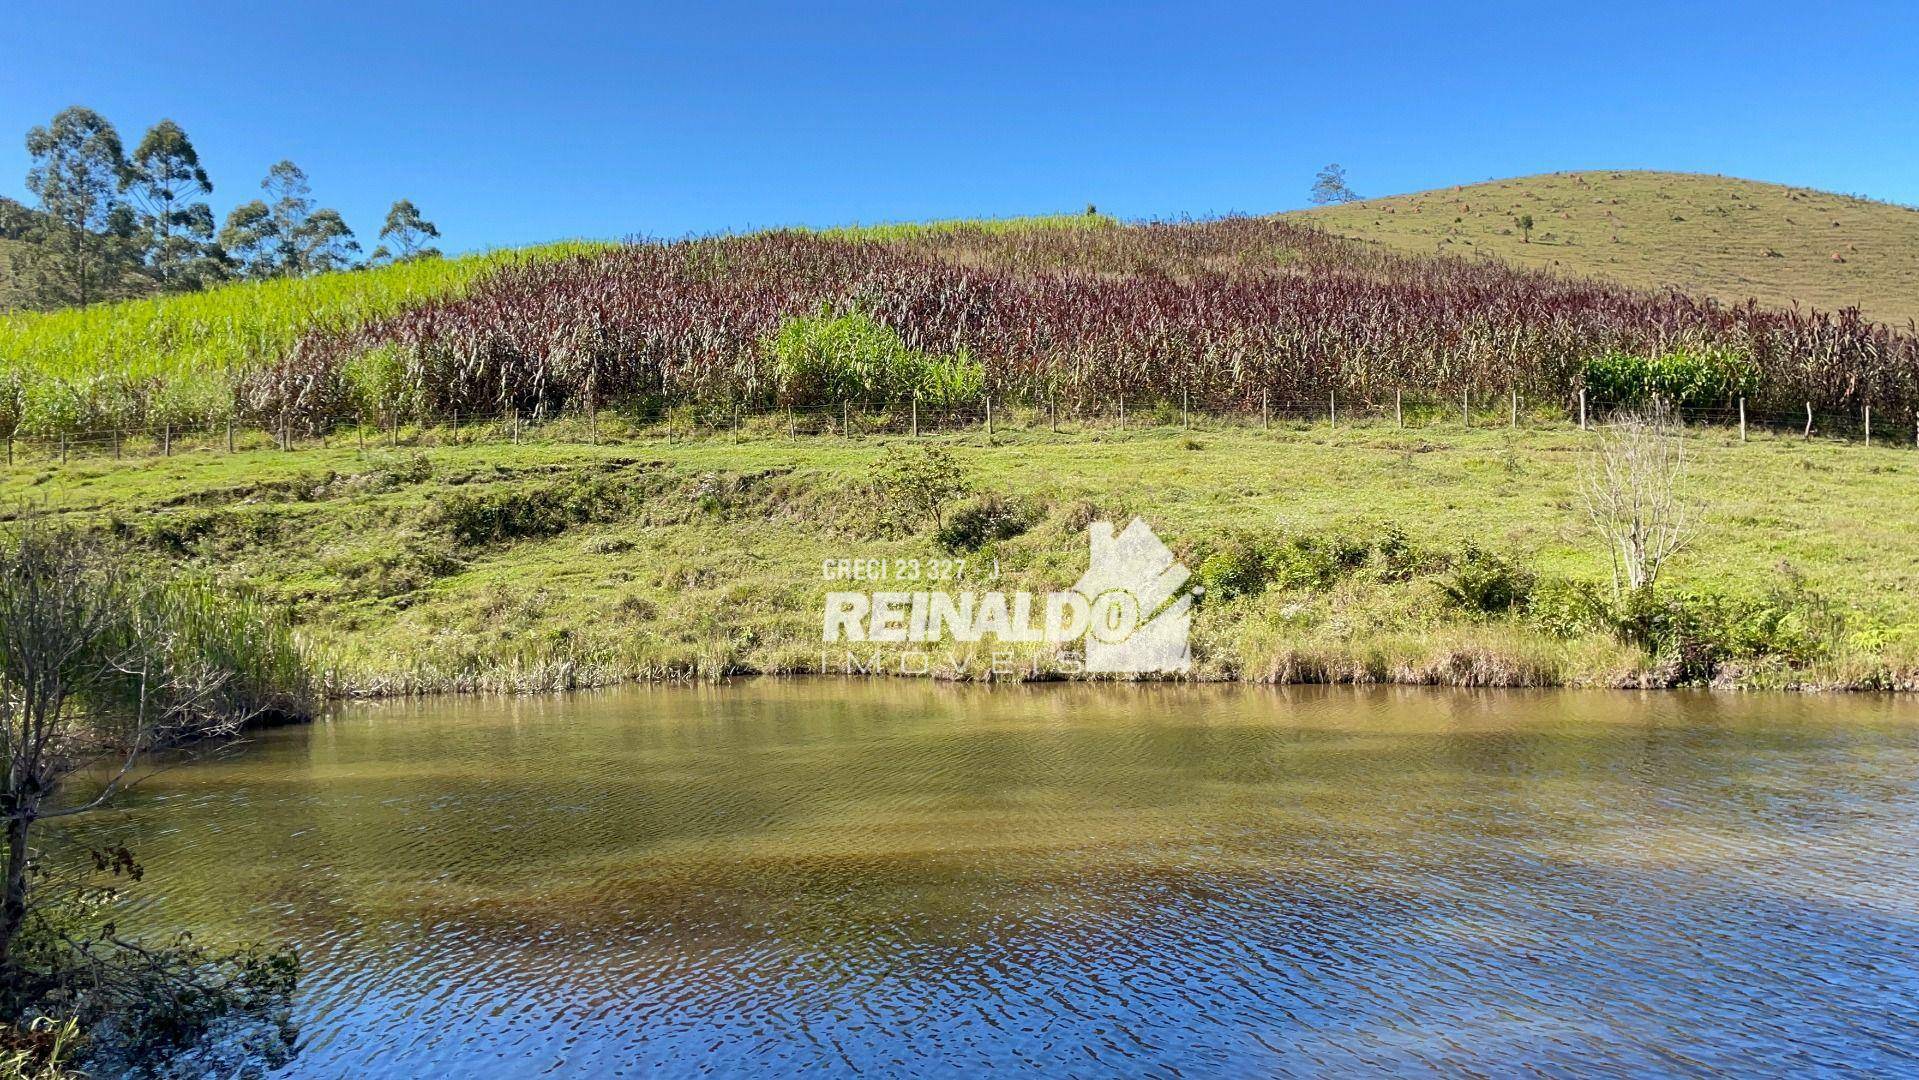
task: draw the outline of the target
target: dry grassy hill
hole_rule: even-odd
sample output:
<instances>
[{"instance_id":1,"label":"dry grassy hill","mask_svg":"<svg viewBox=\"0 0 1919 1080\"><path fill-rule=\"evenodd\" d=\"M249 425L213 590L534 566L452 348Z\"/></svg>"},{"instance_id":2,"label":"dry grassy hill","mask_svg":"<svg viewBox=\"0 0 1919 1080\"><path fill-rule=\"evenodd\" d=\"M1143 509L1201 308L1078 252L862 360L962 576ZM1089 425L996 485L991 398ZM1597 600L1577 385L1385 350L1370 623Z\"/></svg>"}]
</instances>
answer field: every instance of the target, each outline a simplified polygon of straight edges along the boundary
<instances>
[{"instance_id":1,"label":"dry grassy hill","mask_svg":"<svg viewBox=\"0 0 1919 1080\"><path fill-rule=\"evenodd\" d=\"M1375 199L1296 213L1333 232L1410 251L1496 256L1518 263L1654 287L1673 285L1736 302L1751 297L1770 304L1799 304L1826 310L1857 304L1870 317L1900 325L1919 318L1919 209L1819 191L1709 175L1637 171L1589 171L1530 176ZM1529 243L1516 222L1528 214L1535 222Z\"/></svg>"}]
</instances>

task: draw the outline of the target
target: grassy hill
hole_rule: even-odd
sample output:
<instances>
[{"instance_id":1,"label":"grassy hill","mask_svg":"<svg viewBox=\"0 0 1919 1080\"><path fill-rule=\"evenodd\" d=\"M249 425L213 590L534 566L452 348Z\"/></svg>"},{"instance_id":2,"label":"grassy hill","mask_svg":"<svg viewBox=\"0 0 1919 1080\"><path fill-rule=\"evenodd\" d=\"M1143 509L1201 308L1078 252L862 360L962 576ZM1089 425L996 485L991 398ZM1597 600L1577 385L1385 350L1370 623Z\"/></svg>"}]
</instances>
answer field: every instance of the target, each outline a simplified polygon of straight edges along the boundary
<instances>
[{"instance_id":1,"label":"grassy hill","mask_svg":"<svg viewBox=\"0 0 1919 1080\"><path fill-rule=\"evenodd\" d=\"M1290 214L1345 236L1408 252L1495 255L1520 265L1589 275L1645 287L1673 286L1734 302L1754 298L1769 305L1802 304L1826 311L1857 304L1869 317L1903 326L1919 317L1919 209L1809 189L1709 175L1640 171L1588 171L1527 176L1369 200ZM1529 243L1515 221L1525 213L1535 220Z\"/></svg>"}]
</instances>

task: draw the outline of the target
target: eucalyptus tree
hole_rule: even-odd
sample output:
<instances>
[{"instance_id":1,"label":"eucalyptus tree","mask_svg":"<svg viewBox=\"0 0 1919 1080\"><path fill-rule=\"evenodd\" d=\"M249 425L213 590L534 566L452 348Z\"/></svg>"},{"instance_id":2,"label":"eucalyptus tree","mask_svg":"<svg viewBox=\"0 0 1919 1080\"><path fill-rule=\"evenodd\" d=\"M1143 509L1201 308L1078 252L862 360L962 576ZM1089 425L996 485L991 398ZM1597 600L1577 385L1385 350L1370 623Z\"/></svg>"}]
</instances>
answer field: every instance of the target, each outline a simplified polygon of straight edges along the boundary
<instances>
[{"instance_id":1,"label":"eucalyptus tree","mask_svg":"<svg viewBox=\"0 0 1919 1080\"><path fill-rule=\"evenodd\" d=\"M231 211L220 233L220 244L254 277L291 276L347 268L360 249L339 211L328 208L316 209L306 173L288 159L273 165L261 185L267 199L249 201Z\"/></svg>"},{"instance_id":2,"label":"eucalyptus tree","mask_svg":"<svg viewBox=\"0 0 1919 1080\"><path fill-rule=\"evenodd\" d=\"M401 262L419 258L435 258L442 254L437 248L426 246L426 240L439 238L440 233L435 224L423 218L417 207L409 199L401 199L392 204L379 235L382 242L391 242L391 249L384 243L373 252L369 262Z\"/></svg>"},{"instance_id":3,"label":"eucalyptus tree","mask_svg":"<svg viewBox=\"0 0 1919 1080\"><path fill-rule=\"evenodd\" d=\"M27 187L37 198L41 212L35 246L35 270L42 297L49 302L85 305L114 292L134 256L135 215L119 196L127 168L119 134L105 118L83 106L72 106L59 112L47 126L35 126L26 136L26 148L33 162L27 177Z\"/></svg>"},{"instance_id":4,"label":"eucalyptus tree","mask_svg":"<svg viewBox=\"0 0 1919 1080\"><path fill-rule=\"evenodd\" d=\"M140 222L146 241L149 270L164 289L197 288L219 272L220 263L214 243L213 217L208 204L193 197L211 194L213 187L185 130L170 119L164 119L149 130L129 158L122 186L142 209Z\"/></svg>"}]
</instances>

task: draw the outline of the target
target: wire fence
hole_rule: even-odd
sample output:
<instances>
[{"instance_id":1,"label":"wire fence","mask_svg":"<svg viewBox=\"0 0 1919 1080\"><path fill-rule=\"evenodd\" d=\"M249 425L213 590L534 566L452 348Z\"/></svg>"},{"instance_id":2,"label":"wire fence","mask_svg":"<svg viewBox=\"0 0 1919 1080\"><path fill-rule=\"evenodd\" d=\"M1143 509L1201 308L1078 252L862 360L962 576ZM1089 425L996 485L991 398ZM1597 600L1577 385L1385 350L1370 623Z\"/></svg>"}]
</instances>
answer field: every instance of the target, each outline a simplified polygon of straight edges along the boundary
<instances>
[{"instance_id":1,"label":"wire fence","mask_svg":"<svg viewBox=\"0 0 1919 1080\"><path fill-rule=\"evenodd\" d=\"M1598 426L1631 403L1588 400L1582 391L1574 401L1529 401L1519 394L1442 397L1394 392L1383 395L1280 401L1269 397L1222 407L1184 400L1114 400L1097 409L1060 407L1048 402L936 404L910 399L802 405L685 405L668 408L610 408L554 414L469 413L270 424L224 423L133 427L36 436L14 434L6 437L6 465L271 450L285 452L346 447L365 449L532 442L609 443L636 439L853 438L957 433L1082 433L1094 430L1238 427L1293 429L1367 423L1407 429L1586 428ZM1728 406L1674 409L1687 425L1737 431L1742 441L1755 431L1873 445L1919 447L1919 417L1887 417L1863 408L1856 416L1828 412L1760 413L1747 410L1743 399Z\"/></svg>"}]
</instances>

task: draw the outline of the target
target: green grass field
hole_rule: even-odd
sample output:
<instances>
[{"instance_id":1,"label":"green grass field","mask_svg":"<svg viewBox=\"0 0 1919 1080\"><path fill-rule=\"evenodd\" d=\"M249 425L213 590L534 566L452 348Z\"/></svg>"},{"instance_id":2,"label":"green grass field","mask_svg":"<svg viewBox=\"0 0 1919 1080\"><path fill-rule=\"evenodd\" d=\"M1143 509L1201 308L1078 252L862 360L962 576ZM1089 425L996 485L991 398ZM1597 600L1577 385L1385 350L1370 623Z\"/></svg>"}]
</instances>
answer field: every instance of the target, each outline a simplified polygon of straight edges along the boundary
<instances>
[{"instance_id":1,"label":"green grass field","mask_svg":"<svg viewBox=\"0 0 1919 1080\"><path fill-rule=\"evenodd\" d=\"M1513 178L1380 198L1301 212L1297 215L1334 233L1414 253L1495 256L1521 265L1657 288L1674 286L1736 303L1752 297L1771 305L1800 304L1826 311L1857 304L1870 317L1902 326L1919 317L1919 210L1830 192L1708 175L1639 171L1594 170ZM1515 222L1524 213L1535 219L1530 243Z\"/></svg>"},{"instance_id":2,"label":"green grass field","mask_svg":"<svg viewBox=\"0 0 1919 1080\"><path fill-rule=\"evenodd\" d=\"M132 461L13 468L0 482L0 497L89 521L156 566L200 568L287 606L338 667L341 690L544 689L628 679L818 669L823 558L941 556L929 529L889 535L869 480L876 460L907 439L799 439L750 428L740 437L669 441L658 437L369 451L198 452ZM1397 430L1388 424L1078 431L1056 434L1009 417L989 446L981 432L937 437L961 460L975 488L1029 508L1029 529L969 555L977 569L997 560L1010 587L1065 588L1085 569L1087 519L1143 515L1193 567L1235 534L1371 540L1397 532L1418 548L1450 558L1469 540L1548 579L1605 581L1607 569L1582 515L1576 479L1590 439L1575 430ZM1919 669L1919 536L1911 531L1907 491L1919 466L1913 450L1763 436L1744 446L1725 431L1692 434L1689 494L1700 504L1698 541L1676 562L1669 589L1751 597L1799 581L1846 613L1832 654L1811 665L1754 664L1721 679L1746 685L1909 685ZM1534 618L1461 612L1446 605L1444 567L1393 579L1366 568L1336 580L1203 604L1194 637L1202 676L1217 678L1605 685L1660 683L1659 662L1604 633L1546 634ZM563 507L564 521L502 541L458 539L450 508L478 504L528 517L534 507Z\"/></svg>"}]
</instances>

